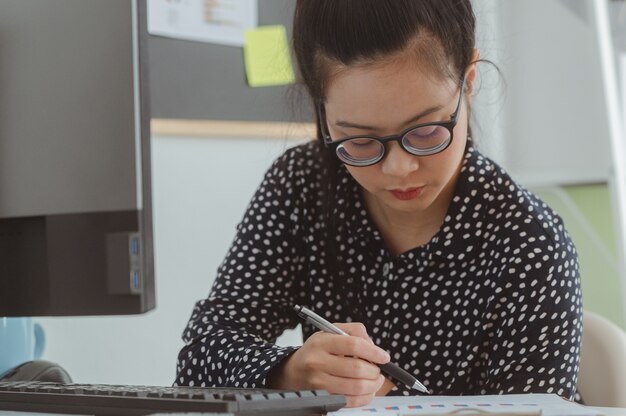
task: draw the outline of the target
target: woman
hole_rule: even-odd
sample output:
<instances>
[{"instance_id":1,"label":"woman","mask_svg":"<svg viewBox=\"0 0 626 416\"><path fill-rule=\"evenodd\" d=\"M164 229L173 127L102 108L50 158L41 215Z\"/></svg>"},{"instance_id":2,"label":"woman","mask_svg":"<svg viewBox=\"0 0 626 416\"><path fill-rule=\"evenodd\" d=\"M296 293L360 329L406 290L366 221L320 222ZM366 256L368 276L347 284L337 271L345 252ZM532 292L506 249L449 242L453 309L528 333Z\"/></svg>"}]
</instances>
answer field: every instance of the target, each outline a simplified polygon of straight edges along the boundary
<instances>
[{"instance_id":1,"label":"woman","mask_svg":"<svg viewBox=\"0 0 626 416\"><path fill-rule=\"evenodd\" d=\"M186 344L179 356L177 384L326 390L347 396L350 407L366 404L376 394L413 394L409 388L383 376L377 366L390 360L418 378L434 394L483 394L545 392L574 397L581 340L581 299L576 251L559 217L546 205L516 183L501 168L477 151L470 138L469 115L479 55L474 42L475 21L470 0L297 0L292 39L301 76L317 110L319 140L289 149L272 165L251 202L231 248L223 262L209 297L197 303L184 336ZM300 348L274 346L276 336L300 323L291 307L305 304L349 333L349 337L324 333L304 324L304 343Z\"/></svg>"}]
</instances>

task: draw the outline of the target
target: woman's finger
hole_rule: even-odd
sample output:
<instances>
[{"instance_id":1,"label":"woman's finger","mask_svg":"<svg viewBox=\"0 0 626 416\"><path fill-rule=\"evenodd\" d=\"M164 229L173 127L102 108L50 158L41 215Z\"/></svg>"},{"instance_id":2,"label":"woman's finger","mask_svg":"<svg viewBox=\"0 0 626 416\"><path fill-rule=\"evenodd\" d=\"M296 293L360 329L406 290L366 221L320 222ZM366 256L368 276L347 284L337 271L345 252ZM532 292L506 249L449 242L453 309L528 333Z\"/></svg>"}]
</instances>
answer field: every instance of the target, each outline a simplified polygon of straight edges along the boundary
<instances>
[{"instance_id":1,"label":"woman's finger","mask_svg":"<svg viewBox=\"0 0 626 416\"><path fill-rule=\"evenodd\" d=\"M348 336L332 334L328 334L324 339L319 341L324 343L324 349L328 352L335 355L357 357L367 361L379 364L384 364L390 361L390 357L388 353L382 349L374 345L367 340L356 336Z\"/></svg>"},{"instance_id":2,"label":"woman's finger","mask_svg":"<svg viewBox=\"0 0 626 416\"><path fill-rule=\"evenodd\" d=\"M380 368L374 364L359 358L328 354L325 360L325 371L334 376L347 378L375 380L380 376Z\"/></svg>"},{"instance_id":3,"label":"woman's finger","mask_svg":"<svg viewBox=\"0 0 626 416\"><path fill-rule=\"evenodd\" d=\"M315 388L322 388L333 394L339 394L347 396L358 396L369 395L373 396L383 383L384 381L382 376L373 380L363 379L356 379L339 377L324 373L325 374L320 374L313 384Z\"/></svg>"}]
</instances>

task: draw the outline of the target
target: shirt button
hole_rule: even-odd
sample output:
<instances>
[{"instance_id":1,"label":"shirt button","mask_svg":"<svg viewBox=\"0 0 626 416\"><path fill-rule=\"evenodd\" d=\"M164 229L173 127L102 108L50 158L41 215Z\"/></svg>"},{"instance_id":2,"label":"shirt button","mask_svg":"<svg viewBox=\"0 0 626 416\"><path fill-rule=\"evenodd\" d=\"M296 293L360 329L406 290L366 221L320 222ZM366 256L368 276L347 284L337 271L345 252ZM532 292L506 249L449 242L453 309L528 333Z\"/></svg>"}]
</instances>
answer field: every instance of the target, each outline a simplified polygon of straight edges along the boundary
<instances>
[{"instance_id":1,"label":"shirt button","mask_svg":"<svg viewBox=\"0 0 626 416\"><path fill-rule=\"evenodd\" d=\"M383 277L386 277L388 274L389 273L390 267L389 263L385 263L383 266Z\"/></svg>"}]
</instances>

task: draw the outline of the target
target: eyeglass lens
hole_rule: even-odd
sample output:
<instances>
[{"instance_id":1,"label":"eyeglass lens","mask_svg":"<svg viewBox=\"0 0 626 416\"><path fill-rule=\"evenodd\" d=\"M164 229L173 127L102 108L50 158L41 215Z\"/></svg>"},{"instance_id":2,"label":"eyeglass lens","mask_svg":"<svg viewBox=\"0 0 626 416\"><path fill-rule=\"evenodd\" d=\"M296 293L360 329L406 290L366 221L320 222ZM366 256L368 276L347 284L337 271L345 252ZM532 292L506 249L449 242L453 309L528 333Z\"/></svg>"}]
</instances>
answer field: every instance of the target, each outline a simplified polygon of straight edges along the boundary
<instances>
[{"instance_id":1,"label":"eyeglass lens","mask_svg":"<svg viewBox=\"0 0 626 416\"><path fill-rule=\"evenodd\" d=\"M415 155L430 155L438 152L447 146L451 137L451 133L447 128L440 125L427 125L418 127L409 131L402 136L401 141L402 147L407 151ZM366 137L347 140L339 145L337 149L337 154L342 161L350 164L365 165L375 163L383 157L385 150L384 145L381 141Z\"/></svg>"}]
</instances>

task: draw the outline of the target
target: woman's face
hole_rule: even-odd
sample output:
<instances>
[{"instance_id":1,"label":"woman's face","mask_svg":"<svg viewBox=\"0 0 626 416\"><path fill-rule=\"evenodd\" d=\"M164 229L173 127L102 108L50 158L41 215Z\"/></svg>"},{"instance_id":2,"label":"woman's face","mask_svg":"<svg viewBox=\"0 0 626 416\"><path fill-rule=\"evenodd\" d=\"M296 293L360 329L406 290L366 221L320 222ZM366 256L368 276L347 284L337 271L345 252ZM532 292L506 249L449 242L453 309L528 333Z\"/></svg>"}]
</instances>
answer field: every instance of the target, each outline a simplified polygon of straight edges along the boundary
<instances>
[{"instance_id":1,"label":"woman's face","mask_svg":"<svg viewBox=\"0 0 626 416\"><path fill-rule=\"evenodd\" d=\"M333 77L327 88L325 108L329 133L334 141L350 135L374 135L380 137L399 133L409 127L420 123L449 120L457 105L460 92L459 86L452 80L431 76L410 64L394 62L388 64L344 69ZM387 143L385 158L377 164L365 167L347 166L348 171L364 189L366 201L375 203L384 210L427 214L436 206L438 201L451 197L455 181L461 165L467 139L468 111L465 98L461 104L458 121L453 132L453 141L447 149L440 153L428 156L415 156L404 151L397 142ZM472 66L466 76L466 86L473 84L476 67Z\"/></svg>"}]
</instances>

